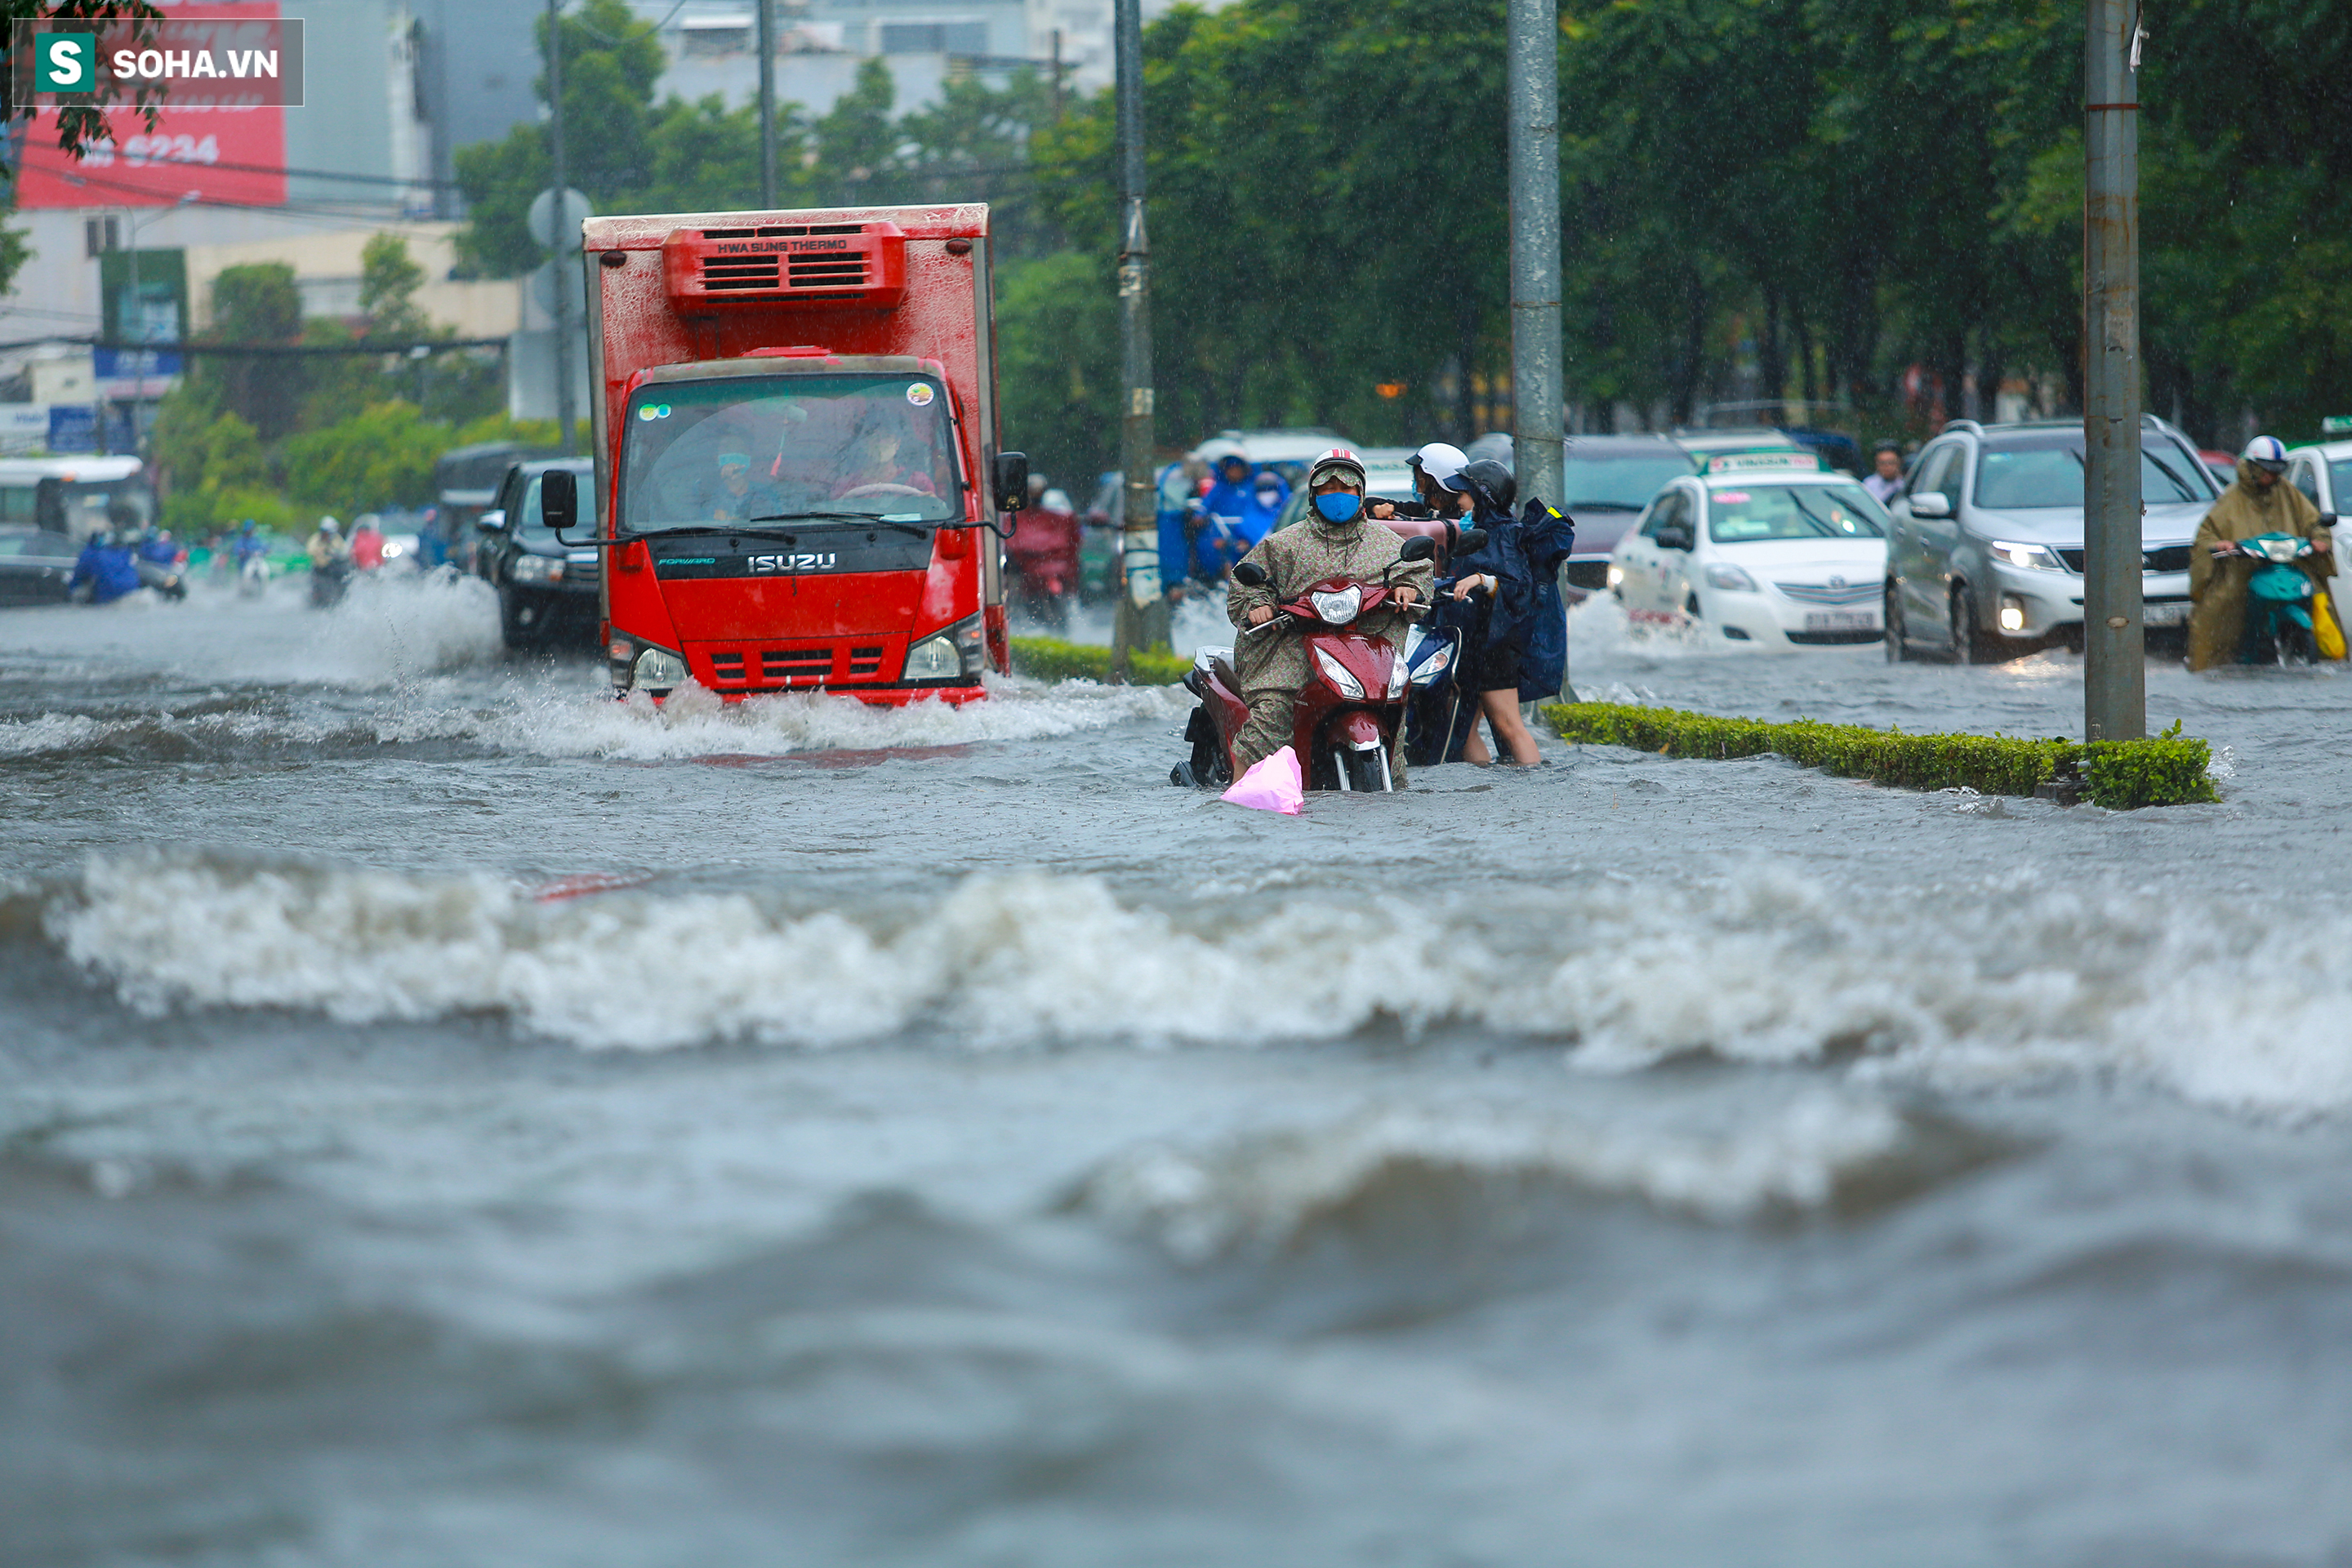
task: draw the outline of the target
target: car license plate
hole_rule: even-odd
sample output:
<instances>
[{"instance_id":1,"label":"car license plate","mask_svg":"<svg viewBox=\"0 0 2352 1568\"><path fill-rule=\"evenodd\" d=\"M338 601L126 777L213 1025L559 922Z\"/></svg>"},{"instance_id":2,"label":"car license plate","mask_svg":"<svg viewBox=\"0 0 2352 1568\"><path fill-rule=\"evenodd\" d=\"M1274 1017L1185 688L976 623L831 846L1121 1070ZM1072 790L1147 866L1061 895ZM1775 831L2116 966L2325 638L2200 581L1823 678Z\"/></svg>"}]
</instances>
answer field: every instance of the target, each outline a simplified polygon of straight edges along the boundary
<instances>
[{"instance_id":1,"label":"car license plate","mask_svg":"<svg viewBox=\"0 0 2352 1568\"><path fill-rule=\"evenodd\" d=\"M1805 629L1811 632L1877 630L1880 626L1879 614L1874 610L1843 612L1815 612L1805 615Z\"/></svg>"},{"instance_id":2,"label":"car license plate","mask_svg":"<svg viewBox=\"0 0 2352 1568\"><path fill-rule=\"evenodd\" d=\"M2185 625L2189 618L2191 606L2188 602L2150 604L2144 605L2144 625L2147 626L2174 626Z\"/></svg>"}]
</instances>

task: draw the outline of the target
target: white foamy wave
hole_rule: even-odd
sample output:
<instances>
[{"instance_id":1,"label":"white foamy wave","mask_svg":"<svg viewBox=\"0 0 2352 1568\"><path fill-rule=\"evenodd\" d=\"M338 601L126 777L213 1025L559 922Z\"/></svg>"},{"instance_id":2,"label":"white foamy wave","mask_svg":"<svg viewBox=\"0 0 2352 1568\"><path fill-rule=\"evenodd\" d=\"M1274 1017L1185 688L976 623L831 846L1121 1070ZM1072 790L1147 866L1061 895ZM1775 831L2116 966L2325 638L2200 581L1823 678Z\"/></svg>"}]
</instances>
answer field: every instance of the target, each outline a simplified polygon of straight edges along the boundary
<instances>
[{"instance_id":1,"label":"white foamy wave","mask_svg":"<svg viewBox=\"0 0 2352 1568\"><path fill-rule=\"evenodd\" d=\"M1831 1201L1842 1176L1895 1154L1907 1139L1905 1120L1883 1103L1821 1091L1716 1132L1626 1127L1477 1106L1378 1110L1329 1127L1254 1134L1206 1150L1155 1143L1116 1157L1085 1179L1074 1204L1122 1227L1150 1235L1190 1263L1237 1250L1274 1252L1292 1244L1318 1217L1334 1215L1408 1171L1436 1171L1478 1178L1549 1179L1633 1196L1715 1220L1738 1219L1772 1208L1814 1210Z\"/></svg>"},{"instance_id":2,"label":"white foamy wave","mask_svg":"<svg viewBox=\"0 0 2352 1568\"><path fill-rule=\"evenodd\" d=\"M43 714L28 720L0 722L0 756L21 758L84 751L109 732L107 722L83 715Z\"/></svg>"},{"instance_id":3,"label":"white foamy wave","mask_svg":"<svg viewBox=\"0 0 2352 1568\"><path fill-rule=\"evenodd\" d=\"M781 755L807 751L887 749L1054 738L1137 720L1181 720L1193 700L1178 688L1139 687L1106 688L1077 680L1049 687L1027 680L990 679L988 699L959 707L929 698L898 708L876 707L839 694L795 693L727 703L697 687L682 689L658 706L640 694L622 702L604 699L550 699L499 716L488 722L484 737L511 751L550 755L650 760L716 755Z\"/></svg>"},{"instance_id":4,"label":"white foamy wave","mask_svg":"<svg viewBox=\"0 0 2352 1568\"><path fill-rule=\"evenodd\" d=\"M2031 868L1992 880L1867 901L1771 863L1692 881L1618 879L1436 909L1300 890L1245 905L1213 896L1178 909L1128 905L1098 879L1034 873L979 877L912 905L783 910L743 895L608 891L544 905L504 880L142 856L93 860L43 916L51 938L141 1008L208 1005L307 1007L355 1022L495 1012L532 1031L593 1047L667 1047L731 1039L824 1047L919 1032L982 1046L1111 1040L1240 1045L1342 1037L1389 1019L1410 1031L1450 1022L1574 1046L1571 1061L1586 1070L1629 1073L1696 1051L1739 1062L1852 1065L1857 1079L1925 1079L1966 1091L2074 1075L2125 1075L2212 1105L2288 1113L2352 1106L2352 1048L2340 1031L2352 981L2334 957L2352 943L2352 922L2338 915L2220 924L2158 893L2049 889ZM1442 945L1399 937L1426 928L1449 933Z\"/></svg>"}]
</instances>

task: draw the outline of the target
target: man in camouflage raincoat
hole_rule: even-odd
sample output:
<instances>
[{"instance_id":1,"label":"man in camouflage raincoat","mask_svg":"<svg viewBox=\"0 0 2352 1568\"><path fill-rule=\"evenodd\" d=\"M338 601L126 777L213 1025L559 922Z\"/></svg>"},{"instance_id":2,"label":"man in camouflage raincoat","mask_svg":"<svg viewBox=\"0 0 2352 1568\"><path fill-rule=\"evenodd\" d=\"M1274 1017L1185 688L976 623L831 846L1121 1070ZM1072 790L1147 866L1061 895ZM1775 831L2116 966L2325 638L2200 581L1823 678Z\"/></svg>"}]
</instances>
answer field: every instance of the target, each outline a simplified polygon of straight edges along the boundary
<instances>
[{"instance_id":1,"label":"man in camouflage raincoat","mask_svg":"<svg viewBox=\"0 0 2352 1568\"><path fill-rule=\"evenodd\" d=\"M1381 522L1367 522L1362 507L1366 479L1360 461L1346 448L1333 447L1316 458L1307 479L1310 503L1300 522L1269 534L1243 558L1265 567L1270 581L1255 588L1234 581L1228 591L1228 616L1236 628L1234 661L1251 716L1233 744L1234 777L1292 741L1294 706L1309 676L1307 656L1298 634L1282 626L1254 634L1250 628L1274 619L1275 608L1322 580L1338 576L1395 585L1400 604L1428 603L1434 572L1427 561L1399 566L1402 539ZM1360 618L1356 628L1401 647L1409 616L1387 610ZM1401 730L1391 766L1401 787L1404 773Z\"/></svg>"},{"instance_id":2,"label":"man in camouflage raincoat","mask_svg":"<svg viewBox=\"0 0 2352 1568\"><path fill-rule=\"evenodd\" d=\"M2238 462L2238 480L2223 492L2199 528L2189 556L2190 594L2193 606L2188 641L2188 664L2192 671L2240 661L2249 581L2255 563L2243 557L2213 559L2213 546L2274 532L2313 539L2317 552L2298 564L2323 589L2335 569L2331 535L2312 501L2280 479L2288 466L2284 447L2274 437L2261 436L2251 441Z\"/></svg>"}]
</instances>

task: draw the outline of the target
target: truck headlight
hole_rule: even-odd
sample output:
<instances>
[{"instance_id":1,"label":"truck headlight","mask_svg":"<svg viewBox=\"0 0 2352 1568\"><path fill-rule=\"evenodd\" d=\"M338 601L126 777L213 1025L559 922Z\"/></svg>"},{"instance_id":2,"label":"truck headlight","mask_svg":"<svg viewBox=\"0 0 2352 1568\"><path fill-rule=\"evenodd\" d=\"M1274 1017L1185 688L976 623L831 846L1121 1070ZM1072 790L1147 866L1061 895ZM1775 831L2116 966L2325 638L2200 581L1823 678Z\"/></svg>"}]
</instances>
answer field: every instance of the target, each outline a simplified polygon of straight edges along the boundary
<instances>
[{"instance_id":1,"label":"truck headlight","mask_svg":"<svg viewBox=\"0 0 2352 1568\"><path fill-rule=\"evenodd\" d=\"M667 649L648 647L638 654L632 668L633 683L637 688L657 695L684 683L689 679L689 670L681 657Z\"/></svg>"},{"instance_id":2,"label":"truck headlight","mask_svg":"<svg viewBox=\"0 0 2352 1568\"><path fill-rule=\"evenodd\" d=\"M1996 558L2011 565L2022 569L2053 571L2065 571L2064 563L2049 548L2038 544L2001 542L1995 541L1989 545L1990 552Z\"/></svg>"},{"instance_id":3,"label":"truck headlight","mask_svg":"<svg viewBox=\"0 0 2352 1568\"><path fill-rule=\"evenodd\" d=\"M982 617L976 615L909 646L902 679L909 683L966 684L979 679L985 664L985 642Z\"/></svg>"}]
</instances>

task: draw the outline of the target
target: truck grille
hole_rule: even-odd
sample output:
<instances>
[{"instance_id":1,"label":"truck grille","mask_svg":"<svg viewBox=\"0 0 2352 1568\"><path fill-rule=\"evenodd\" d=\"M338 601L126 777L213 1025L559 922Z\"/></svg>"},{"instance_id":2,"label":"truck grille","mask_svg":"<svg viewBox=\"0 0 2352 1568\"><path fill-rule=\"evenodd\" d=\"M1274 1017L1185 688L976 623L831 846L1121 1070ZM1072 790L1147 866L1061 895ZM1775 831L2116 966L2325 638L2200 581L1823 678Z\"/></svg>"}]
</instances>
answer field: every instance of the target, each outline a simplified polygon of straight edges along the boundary
<instances>
[{"instance_id":1,"label":"truck grille","mask_svg":"<svg viewBox=\"0 0 2352 1568\"><path fill-rule=\"evenodd\" d=\"M881 681L896 671L885 668L893 662L889 645L814 645L710 647L699 645L689 650L689 659L708 658L708 681L717 692L740 692L782 689L798 689Z\"/></svg>"}]
</instances>

